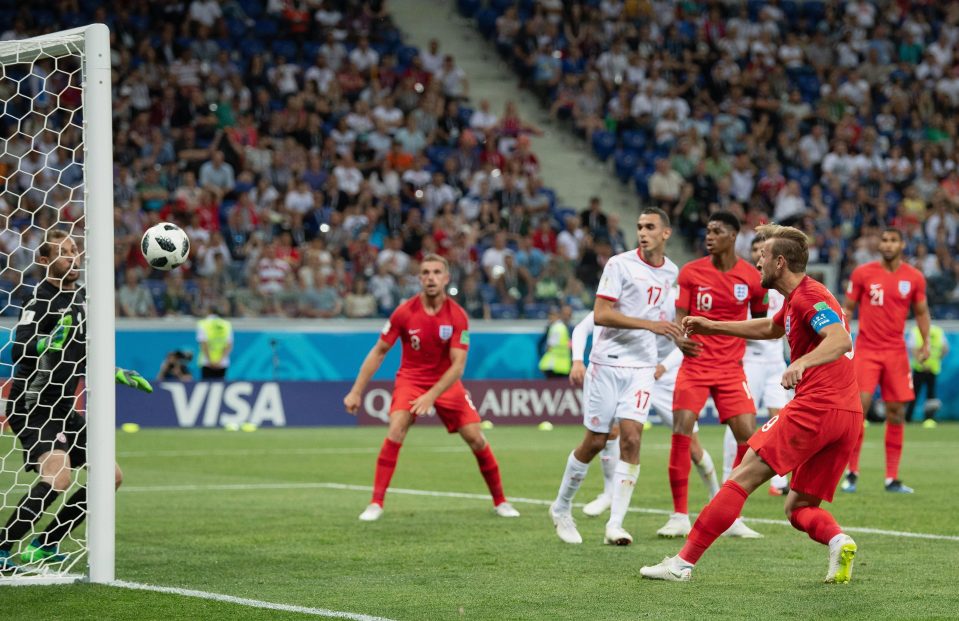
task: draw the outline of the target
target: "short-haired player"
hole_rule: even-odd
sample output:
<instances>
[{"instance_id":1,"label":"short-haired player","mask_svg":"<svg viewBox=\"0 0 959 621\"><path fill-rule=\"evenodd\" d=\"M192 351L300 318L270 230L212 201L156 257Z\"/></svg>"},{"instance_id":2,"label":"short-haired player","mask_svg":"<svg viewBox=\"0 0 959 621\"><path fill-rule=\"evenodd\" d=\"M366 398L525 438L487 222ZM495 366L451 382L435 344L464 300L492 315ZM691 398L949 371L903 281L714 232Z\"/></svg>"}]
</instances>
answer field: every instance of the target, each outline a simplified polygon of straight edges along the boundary
<instances>
[{"instance_id":1,"label":"short-haired player","mask_svg":"<svg viewBox=\"0 0 959 621\"><path fill-rule=\"evenodd\" d=\"M922 361L929 357L929 334L931 319L926 297L926 281L921 272L901 259L905 244L902 232L894 228L887 228L881 235L879 247L881 260L864 264L856 268L850 276L844 308L849 317L859 307L859 323L855 346L856 354L854 359L863 410L868 412L877 387L886 406L885 444L886 464L885 488L887 492L910 493L914 491L899 480L899 468L904 440L905 418L905 404L915 399L910 362L905 340L905 323L911 309L923 341L916 358ZM859 438L852 454L842 489L847 492L856 492L859 475L859 458L864 432L860 430Z\"/></svg>"},{"instance_id":2,"label":"short-haired player","mask_svg":"<svg viewBox=\"0 0 959 621\"><path fill-rule=\"evenodd\" d=\"M693 568L705 551L736 520L748 496L776 474L792 473L791 488L786 498L784 510L792 526L828 547L828 567L825 582L834 583L850 582L857 545L821 505L823 501L831 502L863 420L851 354L852 341L841 306L827 288L805 274L808 252L806 235L798 229L766 224L756 230L764 237L760 266L763 287L776 289L785 296L785 305L774 317L728 322L697 316L685 317L683 327L692 334L716 334L743 339L788 339L792 361L782 377L783 387L796 390L796 397L749 439L747 452L714 499L700 513L680 553L639 571L644 578L674 581L690 581Z\"/></svg>"},{"instance_id":3,"label":"short-haired player","mask_svg":"<svg viewBox=\"0 0 959 621\"><path fill-rule=\"evenodd\" d=\"M688 480L691 467L688 455L695 423L708 398L712 396L721 422L731 427L737 443L735 464L739 462L747 449L746 442L755 430L756 410L742 366L745 341L727 336L694 334L684 348L685 357L679 369L673 403L674 421L668 469L674 509L668 521L657 533L664 537L684 537L691 529L688 506ZM730 212L720 211L710 215L706 231L707 256L687 263L680 272L678 280L680 292L676 305L676 316L679 321L686 317L702 317L718 321L742 321L750 315L757 318L765 316L767 306L758 271L735 254L735 241L740 228L739 219ZM762 537L737 519L728 535L750 538Z\"/></svg>"},{"instance_id":4,"label":"short-haired player","mask_svg":"<svg viewBox=\"0 0 959 621\"><path fill-rule=\"evenodd\" d=\"M661 320L679 269L665 255L665 246L671 232L668 215L658 208L642 209L637 224L639 248L616 255L607 262L598 286L594 312L595 327L589 365L584 380L583 401L585 437L569 455L557 497L550 507L549 512L559 538L568 543L582 543L582 538L572 517L572 501L594 457L604 449L616 422L620 425L620 457L615 466L609 519L605 529L605 544L629 545L633 538L622 526L640 469L640 447L643 428L648 416L654 389L657 362L656 334L680 338L682 333L674 322Z\"/></svg>"},{"instance_id":5,"label":"short-haired player","mask_svg":"<svg viewBox=\"0 0 959 621\"><path fill-rule=\"evenodd\" d=\"M765 408L769 418L775 417L791 397L790 391L782 387L781 378L787 367L784 353L787 346L783 339L777 340L748 340L743 361L743 366L756 408ZM728 427L724 441L724 480L731 474L732 466L735 456L736 442ZM784 296L774 289L767 290L768 316L774 316L784 306ZM788 491L788 478L777 475L770 481L769 494L775 496L784 496ZM763 240L759 235L751 243L751 262L758 268Z\"/></svg>"},{"instance_id":6,"label":"short-haired player","mask_svg":"<svg viewBox=\"0 0 959 621\"><path fill-rule=\"evenodd\" d=\"M450 433L458 433L472 450L492 496L496 515L516 518L519 514L504 497L498 464L490 446L480 428L481 420L461 380L465 366L469 344L468 318L466 312L446 294L450 277L447 260L438 255L430 254L421 260L419 277L422 292L399 305L386 323L377 342L369 352L350 391L343 400L346 410L352 414L358 411L365 388L397 340L402 341L402 357L393 392L388 432L377 459L371 502L358 518L363 521L374 521L381 518L386 491L396 467L399 451L410 428L418 417L434 410Z\"/></svg>"}]
</instances>

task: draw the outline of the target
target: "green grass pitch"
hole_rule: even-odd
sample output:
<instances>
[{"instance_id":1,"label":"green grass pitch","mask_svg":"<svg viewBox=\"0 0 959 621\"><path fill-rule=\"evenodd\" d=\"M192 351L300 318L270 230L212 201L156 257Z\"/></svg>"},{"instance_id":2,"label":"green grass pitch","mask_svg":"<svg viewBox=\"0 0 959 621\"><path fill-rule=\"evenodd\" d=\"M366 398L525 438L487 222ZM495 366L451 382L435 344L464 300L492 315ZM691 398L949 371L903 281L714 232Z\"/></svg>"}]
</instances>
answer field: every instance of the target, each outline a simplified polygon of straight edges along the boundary
<instances>
[{"instance_id":1,"label":"green grass pitch","mask_svg":"<svg viewBox=\"0 0 959 621\"><path fill-rule=\"evenodd\" d=\"M614 548L601 545L604 519L590 520L577 511L584 544L570 547L556 538L544 504L515 502L523 517L510 520L495 517L473 457L460 439L437 428L413 428L402 451L393 486L398 489L466 493L466 497L390 493L382 520L363 524L356 519L368 501L369 491L321 485L331 483L369 487L384 428L267 429L248 434L214 430L149 430L117 436L118 457L127 479L117 501L117 578L128 581L198 590L271 602L409 620L430 619L844 618L954 618L959 612L959 450L959 424L930 430L908 427L902 478L918 492L911 497L883 492L882 426L868 428L859 493L838 495L831 509L844 526L952 536L951 540L922 539L852 531L861 548L851 585L824 585L826 550L783 524L752 523L766 538L758 541L720 540L702 559L690 584L669 584L639 580L638 569L677 551L680 544L654 536L666 515L643 510L667 510L671 505L666 471L669 432L659 426L645 433L640 477L625 526L636 537L633 547ZM288 619L304 615L156 593L80 584L68 586L0 588L2 619ZM555 495L567 454L583 435L580 427L559 427L548 433L531 428L499 427L487 432L500 463L508 497L546 501ZM747 501L744 515L782 521L782 500L760 491ZM601 486L600 465L595 463L576 501L589 502ZM720 465L722 429L704 428L703 442ZM702 507L706 494L693 470L690 485L691 507ZM0 437L0 456L11 450L10 434ZM6 471L19 466L18 450L6 459ZM9 486L9 473L0 476L2 490Z\"/></svg>"}]
</instances>

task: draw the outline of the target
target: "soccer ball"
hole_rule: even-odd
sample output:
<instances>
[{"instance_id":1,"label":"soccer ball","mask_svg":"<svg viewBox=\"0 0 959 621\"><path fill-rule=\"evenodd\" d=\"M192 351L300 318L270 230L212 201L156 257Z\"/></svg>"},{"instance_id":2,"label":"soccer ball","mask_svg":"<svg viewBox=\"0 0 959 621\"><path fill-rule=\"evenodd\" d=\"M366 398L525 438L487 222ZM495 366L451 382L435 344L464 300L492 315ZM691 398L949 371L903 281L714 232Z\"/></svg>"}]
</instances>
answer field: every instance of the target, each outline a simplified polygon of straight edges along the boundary
<instances>
[{"instance_id":1,"label":"soccer ball","mask_svg":"<svg viewBox=\"0 0 959 621\"><path fill-rule=\"evenodd\" d=\"M166 271L177 268L185 262L188 256L190 248L190 240L184 231L176 225L171 223L160 223L148 229L144 234L141 241L141 252L151 267L156 269Z\"/></svg>"}]
</instances>

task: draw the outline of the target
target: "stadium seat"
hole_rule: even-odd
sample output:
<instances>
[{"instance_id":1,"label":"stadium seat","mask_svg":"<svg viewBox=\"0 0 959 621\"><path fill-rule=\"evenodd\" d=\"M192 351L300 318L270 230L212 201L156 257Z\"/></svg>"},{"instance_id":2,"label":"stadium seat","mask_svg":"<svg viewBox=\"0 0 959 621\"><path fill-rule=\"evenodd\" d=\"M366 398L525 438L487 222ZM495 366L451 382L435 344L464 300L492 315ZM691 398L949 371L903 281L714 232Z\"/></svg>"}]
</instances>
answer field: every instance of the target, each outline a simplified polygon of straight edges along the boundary
<instances>
[{"instance_id":1,"label":"stadium seat","mask_svg":"<svg viewBox=\"0 0 959 621\"><path fill-rule=\"evenodd\" d=\"M628 149L636 153L642 152L646 146L646 137L641 131L624 131L621 136L624 149Z\"/></svg>"},{"instance_id":2,"label":"stadium seat","mask_svg":"<svg viewBox=\"0 0 959 621\"><path fill-rule=\"evenodd\" d=\"M750 21L755 22L759 21L759 13L766 3L764 0L748 0L746 4L748 17Z\"/></svg>"},{"instance_id":3,"label":"stadium seat","mask_svg":"<svg viewBox=\"0 0 959 621\"><path fill-rule=\"evenodd\" d=\"M639 158L635 152L628 149L616 151L614 158L614 167L616 175L622 183L627 183L632 176L639 162Z\"/></svg>"},{"instance_id":4,"label":"stadium seat","mask_svg":"<svg viewBox=\"0 0 959 621\"><path fill-rule=\"evenodd\" d=\"M825 16L826 7L825 2L818 0L806 0L802 5L802 13L805 18L810 21L810 27L814 26L820 22Z\"/></svg>"},{"instance_id":5,"label":"stadium seat","mask_svg":"<svg viewBox=\"0 0 959 621\"><path fill-rule=\"evenodd\" d=\"M274 40L271 45L271 50L275 58L283 57L290 61L295 60L298 54L297 45L294 41L284 40Z\"/></svg>"},{"instance_id":6,"label":"stadium seat","mask_svg":"<svg viewBox=\"0 0 959 621\"><path fill-rule=\"evenodd\" d=\"M498 15L492 8L484 8L476 13L476 18L479 31L486 39L492 38L495 33L496 27L496 22Z\"/></svg>"},{"instance_id":7,"label":"stadium seat","mask_svg":"<svg viewBox=\"0 0 959 621\"><path fill-rule=\"evenodd\" d=\"M449 147L439 145L435 145L426 148L425 152L427 157L434 166L442 167L445 161L450 155L453 150Z\"/></svg>"},{"instance_id":8,"label":"stadium seat","mask_svg":"<svg viewBox=\"0 0 959 621\"><path fill-rule=\"evenodd\" d=\"M277 22L271 19L262 19L257 21L254 27L254 30L258 38L270 38L274 37L278 34L279 30Z\"/></svg>"},{"instance_id":9,"label":"stadium seat","mask_svg":"<svg viewBox=\"0 0 959 621\"><path fill-rule=\"evenodd\" d=\"M641 168L637 168L633 174L633 179L637 191L644 200L649 200L648 181L648 176L645 169Z\"/></svg>"},{"instance_id":10,"label":"stadium seat","mask_svg":"<svg viewBox=\"0 0 959 621\"><path fill-rule=\"evenodd\" d=\"M458 9L461 15L467 18L471 18L474 17L481 6L480 0L458 0Z\"/></svg>"},{"instance_id":11,"label":"stadium seat","mask_svg":"<svg viewBox=\"0 0 959 621\"><path fill-rule=\"evenodd\" d=\"M782 0L780 4L780 8L783 12L787 23L796 23L800 17L800 12L801 10L799 4L796 0Z\"/></svg>"},{"instance_id":12,"label":"stadium seat","mask_svg":"<svg viewBox=\"0 0 959 621\"><path fill-rule=\"evenodd\" d=\"M241 43L243 38L246 35L248 28L245 22L240 19L230 17L225 20L226 25L231 37Z\"/></svg>"},{"instance_id":13,"label":"stadium seat","mask_svg":"<svg viewBox=\"0 0 959 621\"><path fill-rule=\"evenodd\" d=\"M492 303L490 306L490 311L492 319L517 319L519 316L519 311L516 304L496 303Z\"/></svg>"},{"instance_id":14,"label":"stadium seat","mask_svg":"<svg viewBox=\"0 0 959 621\"><path fill-rule=\"evenodd\" d=\"M596 131L592 137L592 144L594 152L599 160L605 162L615 150L616 146L616 136L610 132L602 131Z\"/></svg>"},{"instance_id":15,"label":"stadium seat","mask_svg":"<svg viewBox=\"0 0 959 621\"><path fill-rule=\"evenodd\" d=\"M547 319L549 314L550 304L541 302L534 303L524 306L523 311L524 318L529 319Z\"/></svg>"},{"instance_id":16,"label":"stadium seat","mask_svg":"<svg viewBox=\"0 0 959 621\"><path fill-rule=\"evenodd\" d=\"M418 49L411 46L401 46L396 53L397 60L397 64L402 67L408 67L412 61L413 58L419 54Z\"/></svg>"}]
</instances>

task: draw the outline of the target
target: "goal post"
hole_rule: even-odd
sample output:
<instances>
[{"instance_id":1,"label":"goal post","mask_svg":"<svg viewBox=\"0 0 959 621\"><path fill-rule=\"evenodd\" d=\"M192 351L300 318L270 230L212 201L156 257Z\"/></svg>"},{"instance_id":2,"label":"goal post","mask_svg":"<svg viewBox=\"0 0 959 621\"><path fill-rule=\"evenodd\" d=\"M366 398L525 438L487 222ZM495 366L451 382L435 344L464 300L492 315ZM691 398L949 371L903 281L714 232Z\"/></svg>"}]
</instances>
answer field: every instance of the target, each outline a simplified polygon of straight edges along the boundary
<instances>
[{"instance_id":1,"label":"goal post","mask_svg":"<svg viewBox=\"0 0 959 621\"><path fill-rule=\"evenodd\" d=\"M0 169L6 193L0 196L0 208L4 208L3 230L19 235L17 252L4 250L1 268L19 284L6 293L5 322L0 325L0 346L7 348L14 341L19 310L33 295L34 288L42 279L43 270L29 258L50 229L64 229L72 235L83 254L78 283L85 287L86 374L78 389L75 410L84 416L87 465L79 469L70 488L47 508L24 539L12 549L18 552L52 520L73 492L86 483L87 511L86 526L73 529L64 548L66 559L58 562L21 562L18 554L11 557L18 565L16 571L0 573L0 585L61 583L84 579L101 584L115 579L115 326L111 52L107 25L94 24L23 40L0 42ZM26 470L20 445L9 428L0 435L0 529L7 523L25 492L39 481L35 472ZM13 383L14 364L3 364L3 382Z\"/></svg>"}]
</instances>

